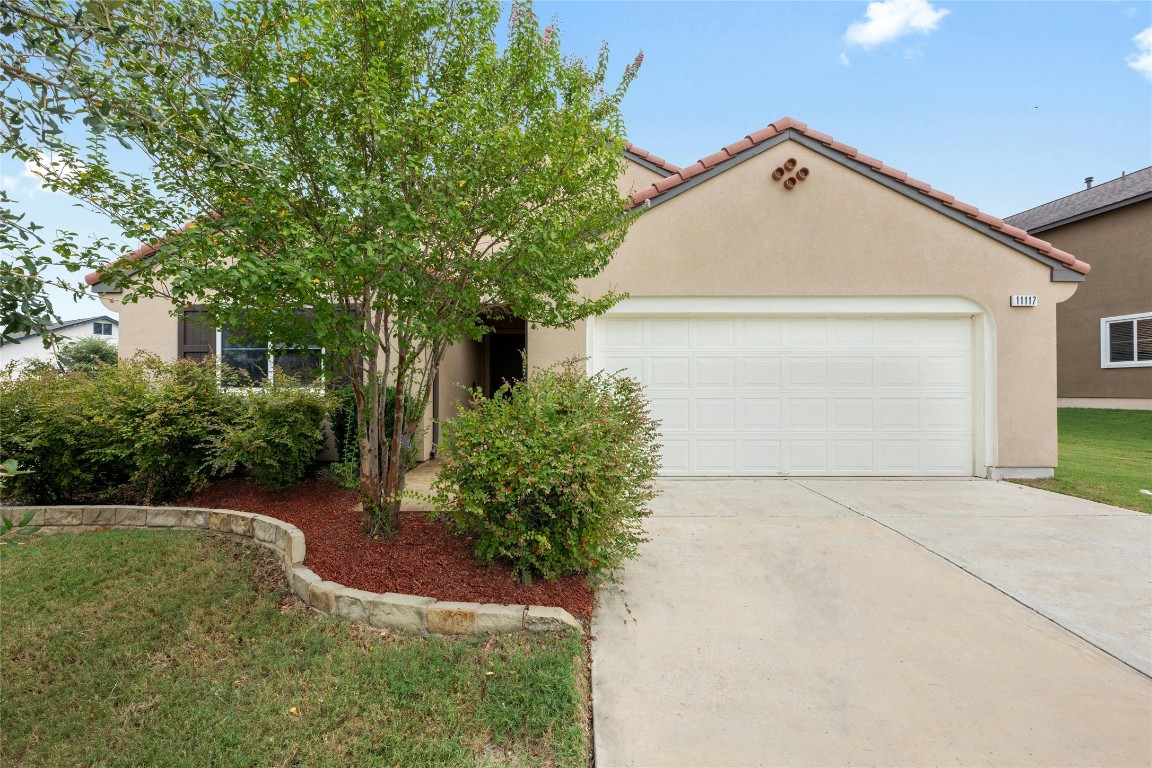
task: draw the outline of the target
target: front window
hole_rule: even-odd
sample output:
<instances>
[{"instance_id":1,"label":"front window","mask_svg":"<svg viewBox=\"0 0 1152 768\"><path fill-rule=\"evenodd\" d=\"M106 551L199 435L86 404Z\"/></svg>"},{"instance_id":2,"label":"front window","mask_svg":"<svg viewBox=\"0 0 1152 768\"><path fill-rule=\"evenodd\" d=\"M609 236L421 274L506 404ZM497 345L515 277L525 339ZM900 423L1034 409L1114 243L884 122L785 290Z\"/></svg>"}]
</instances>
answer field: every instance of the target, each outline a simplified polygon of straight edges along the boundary
<instances>
[{"instance_id":1,"label":"front window","mask_svg":"<svg viewBox=\"0 0 1152 768\"><path fill-rule=\"evenodd\" d=\"M100 322L95 322L93 325L93 334L100 336L112 336L112 323Z\"/></svg>"},{"instance_id":2,"label":"front window","mask_svg":"<svg viewBox=\"0 0 1152 768\"><path fill-rule=\"evenodd\" d=\"M1152 367L1152 312L1101 319L1101 367L1106 368L1129 367Z\"/></svg>"},{"instance_id":3,"label":"front window","mask_svg":"<svg viewBox=\"0 0 1152 768\"><path fill-rule=\"evenodd\" d=\"M317 344L310 344L303 348L289 348L277 345L265 338L260 338L252 332L226 326L218 331L220 363L245 374L235 386L258 386L266 381L273 381L277 374L292 376L300 386L313 386L322 380L323 364L323 351Z\"/></svg>"}]
</instances>

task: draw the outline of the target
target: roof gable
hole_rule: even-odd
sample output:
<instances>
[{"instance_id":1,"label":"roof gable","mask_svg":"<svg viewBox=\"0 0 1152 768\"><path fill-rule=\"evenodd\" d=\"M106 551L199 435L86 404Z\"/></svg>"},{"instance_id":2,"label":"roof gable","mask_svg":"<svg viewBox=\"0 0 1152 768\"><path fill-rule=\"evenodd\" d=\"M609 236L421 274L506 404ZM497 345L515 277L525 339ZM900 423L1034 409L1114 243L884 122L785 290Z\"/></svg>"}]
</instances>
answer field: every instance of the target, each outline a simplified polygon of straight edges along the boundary
<instances>
[{"instance_id":1,"label":"roof gable","mask_svg":"<svg viewBox=\"0 0 1152 768\"><path fill-rule=\"evenodd\" d=\"M932 187L857 150L790 118L784 118L662 179L633 195L633 206L653 207L688 191L709 179L785 141L794 141L817 153L865 176L1050 267L1053 281L1081 281L1091 268L1088 264L1028 233Z\"/></svg>"}]
</instances>

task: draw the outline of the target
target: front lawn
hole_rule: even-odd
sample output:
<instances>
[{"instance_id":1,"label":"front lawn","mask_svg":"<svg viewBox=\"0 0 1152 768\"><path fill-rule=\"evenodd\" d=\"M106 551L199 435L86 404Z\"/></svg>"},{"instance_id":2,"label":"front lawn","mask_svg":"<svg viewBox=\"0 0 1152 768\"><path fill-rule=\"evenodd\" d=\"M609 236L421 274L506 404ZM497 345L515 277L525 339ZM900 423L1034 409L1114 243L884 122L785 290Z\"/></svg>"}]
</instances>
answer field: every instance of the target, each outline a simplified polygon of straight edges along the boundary
<instances>
[{"instance_id":1,"label":"front lawn","mask_svg":"<svg viewBox=\"0 0 1152 768\"><path fill-rule=\"evenodd\" d=\"M1043 489L1081 497L1117 506L1152 513L1152 496L1140 493L1141 489L1152 490L1152 411L1062 408L1058 412L1059 436L1059 463L1054 478L1019 482Z\"/></svg>"},{"instance_id":2,"label":"front lawn","mask_svg":"<svg viewBox=\"0 0 1152 768\"><path fill-rule=\"evenodd\" d=\"M188 532L136 531L20 538L0 543L0 765L353 766L588 765L589 751L585 712L585 649L580 637L507 636L485 639L403 638L313 615L288 594L279 566L256 549L213 536Z\"/></svg>"}]
</instances>

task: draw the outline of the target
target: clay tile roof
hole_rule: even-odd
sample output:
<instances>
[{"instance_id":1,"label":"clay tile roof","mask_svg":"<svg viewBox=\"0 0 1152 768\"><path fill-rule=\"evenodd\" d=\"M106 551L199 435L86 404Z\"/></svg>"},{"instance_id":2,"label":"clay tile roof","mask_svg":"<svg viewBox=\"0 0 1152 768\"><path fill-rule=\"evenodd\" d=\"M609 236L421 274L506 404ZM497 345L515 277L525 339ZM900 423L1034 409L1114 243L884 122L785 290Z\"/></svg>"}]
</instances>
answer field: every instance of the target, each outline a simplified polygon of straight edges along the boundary
<instances>
[{"instance_id":1,"label":"clay tile roof","mask_svg":"<svg viewBox=\"0 0 1152 768\"><path fill-rule=\"evenodd\" d=\"M105 265L104 269L117 265L129 267L159 251L162 245L173 235L187 231L196 225L196 221L190 221L156 241L142 245L134 251L121 257L111 264ZM102 269L85 275L85 283L90 286L94 286L104 280L106 276ZM219 214L211 213L210 217L217 218Z\"/></svg>"},{"instance_id":2,"label":"clay tile roof","mask_svg":"<svg viewBox=\"0 0 1152 768\"><path fill-rule=\"evenodd\" d=\"M625 146L626 152L630 153L673 174L678 172L682 169L662 158L658 157L643 149L629 142Z\"/></svg>"},{"instance_id":3,"label":"clay tile roof","mask_svg":"<svg viewBox=\"0 0 1152 768\"><path fill-rule=\"evenodd\" d=\"M854 148L836 141L830 136L808 128L806 124L789 117L784 117L707 157L683 170L677 169L668 177L635 193L632 198L633 206L652 205L651 201L730 158L735 157L789 130L793 130L848 158L860 163L891 178L897 182L941 202L973 219L972 226L982 225L1005 234L1042 255L1057 260L1074 271L1087 275L1090 265L1038 238L968 204L956 201L954 197L883 163L879 160L860 153ZM1130 178L1148 172L1148 188L1152 191L1152 168L1125 177ZM629 151L640 155L630 144Z\"/></svg>"}]
</instances>

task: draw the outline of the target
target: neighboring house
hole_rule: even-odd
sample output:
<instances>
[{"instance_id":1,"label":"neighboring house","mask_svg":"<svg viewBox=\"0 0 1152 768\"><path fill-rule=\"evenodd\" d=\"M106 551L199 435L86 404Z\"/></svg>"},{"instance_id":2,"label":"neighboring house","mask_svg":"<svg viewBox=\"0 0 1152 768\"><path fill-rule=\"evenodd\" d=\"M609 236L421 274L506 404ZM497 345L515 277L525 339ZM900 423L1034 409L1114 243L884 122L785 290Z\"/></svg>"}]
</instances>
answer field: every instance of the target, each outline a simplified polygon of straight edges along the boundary
<instances>
[{"instance_id":1,"label":"neighboring house","mask_svg":"<svg viewBox=\"0 0 1152 768\"><path fill-rule=\"evenodd\" d=\"M1077 254L1093 264L1092 279L1057 309L1058 404L1064 406L1152 409L1152 166L1008 217L1005 221Z\"/></svg>"},{"instance_id":2,"label":"neighboring house","mask_svg":"<svg viewBox=\"0 0 1152 768\"><path fill-rule=\"evenodd\" d=\"M491 387L521 371L517 351L525 348L530 368L540 368L574 356L587 356L590 369L624 370L645 384L654 415L662 421L663 471L666 475L802 476L806 475L1048 477L1057 462L1056 397L1056 305L1072 296L1090 268L1068 253L786 117L683 169L630 145L621 188L643 212L609 266L580 289L593 296L615 289L631 296L602 316L566 329L529 328L521 319L504 321L481 342L465 342L450 349L440 373L433 410L437 419L454 416L464 396L456 384ZM89 280L106 305L121 312L124 354L144 348L167 357L213 353L224 340L168 313L171 305L155 299L119 307L115 294L93 274Z\"/></svg>"},{"instance_id":3,"label":"neighboring house","mask_svg":"<svg viewBox=\"0 0 1152 768\"><path fill-rule=\"evenodd\" d=\"M55 362L57 350L69 343L82 339L92 337L103 339L114 345L118 345L119 321L107 315L102 315L64 322L50 327L48 331L56 336L56 343L45 348L43 334L26 335L0 345L0 367L4 367L15 361L25 362L35 360Z\"/></svg>"}]
</instances>

